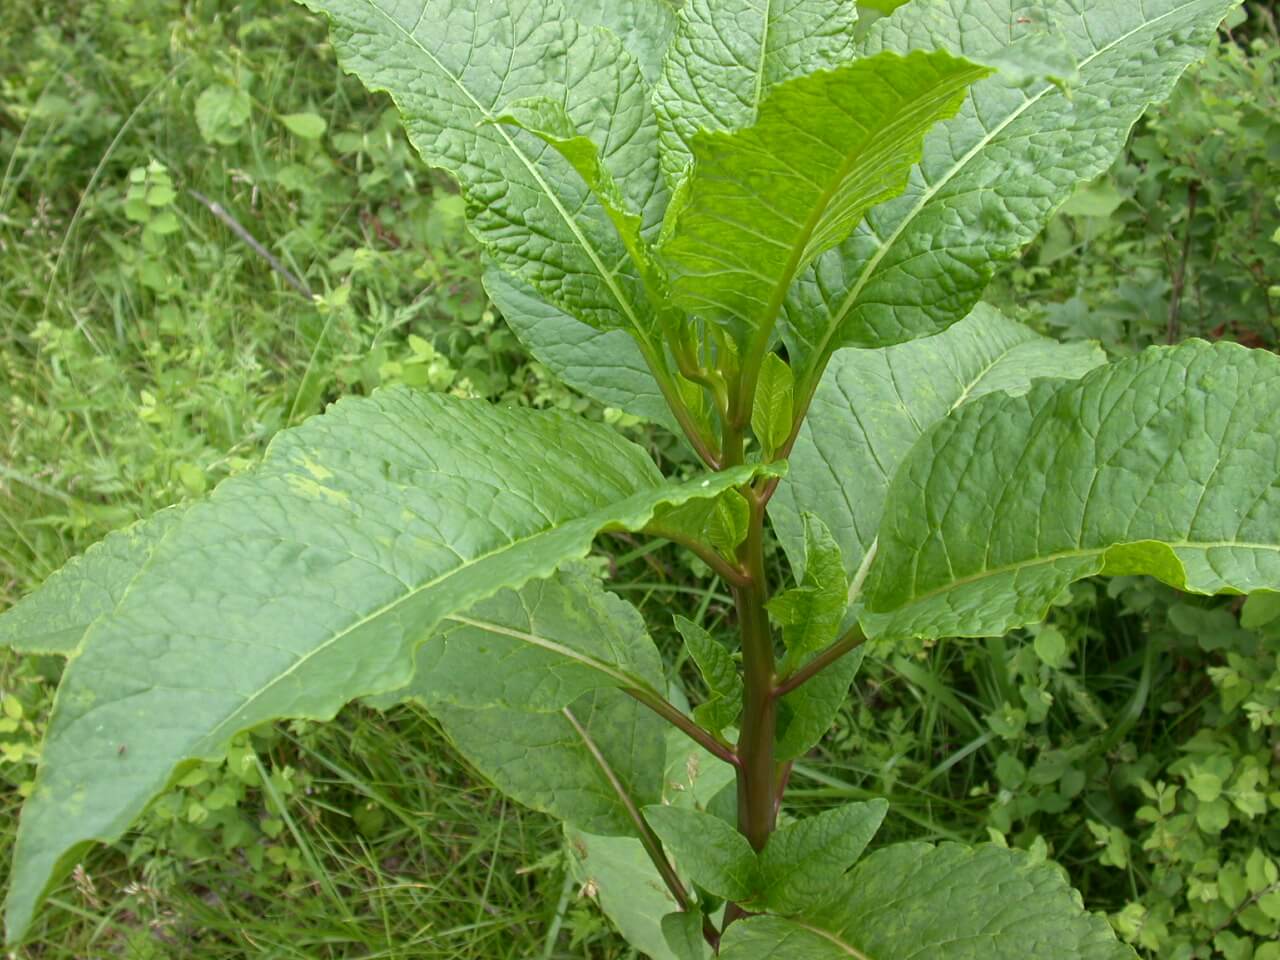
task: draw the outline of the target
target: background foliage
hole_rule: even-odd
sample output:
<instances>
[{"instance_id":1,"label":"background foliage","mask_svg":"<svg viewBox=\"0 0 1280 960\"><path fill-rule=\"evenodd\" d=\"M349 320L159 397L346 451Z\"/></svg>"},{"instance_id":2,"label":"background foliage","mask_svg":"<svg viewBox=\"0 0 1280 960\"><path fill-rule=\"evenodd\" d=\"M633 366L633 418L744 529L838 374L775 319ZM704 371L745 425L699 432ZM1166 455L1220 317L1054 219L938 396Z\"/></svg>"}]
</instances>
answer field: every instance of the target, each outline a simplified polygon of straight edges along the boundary
<instances>
[{"instance_id":1,"label":"background foliage","mask_svg":"<svg viewBox=\"0 0 1280 960\"><path fill-rule=\"evenodd\" d=\"M340 395L394 382L529 405L568 407L614 423L669 462L681 453L629 419L576 398L530 360L484 297L456 192L411 153L390 108L338 71L321 25L300 9L270 1L48 0L0 12L0 607L10 603L106 531L206 489L254 461L271 435ZM809 807L885 795L892 804L881 843L908 836L992 840L1043 851L1065 864L1093 910L1107 911L1120 934L1152 958L1280 959L1280 604L1200 601L1138 579L1079 584L1047 625L997 640L946 644L867 666L836 731L795 769L793 799ZM294 723L246 737L226 763L198 767L156 805L127 844L90 856L56 897L27 956L627 957L572 877L555 827L488 792L423 713L407 706L384 715L355 705L326 728ZM1252 4L1215 50L1141 126L1109 175L1076 194L1026 256L999 275L988 297L1043 332L1098 340L1115 356L1185 335L1230 339L1273 350L1280 334L1280 39L1270 4ZM7 857L16 810L29 782L58 663L0 655L0 861ZM628 599L719 629L728 609L719 584L693 560L617 538L597 560Z\"/></svg>"}]
</instances>

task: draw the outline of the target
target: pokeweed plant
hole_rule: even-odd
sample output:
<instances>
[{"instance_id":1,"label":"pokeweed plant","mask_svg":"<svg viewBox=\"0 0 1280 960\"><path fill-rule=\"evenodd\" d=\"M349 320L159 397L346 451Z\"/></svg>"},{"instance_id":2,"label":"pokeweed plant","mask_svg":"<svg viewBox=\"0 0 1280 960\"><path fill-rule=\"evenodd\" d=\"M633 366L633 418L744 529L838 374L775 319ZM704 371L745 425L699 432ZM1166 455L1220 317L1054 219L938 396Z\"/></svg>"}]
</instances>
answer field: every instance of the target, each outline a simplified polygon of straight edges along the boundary
<instances>
[{"instance_id":1,"label":"pokeweed plant","mask_svg":"<svg viewBox=\"0 0 1280 960\"><path fill-rule=\"evenodd\" d=\"M208 496L109 536L0 618L0 641L18 650L68 655L33 791L22 813L7 896L7 938L22 939L43 896L92 842L114 842L165 787L249 727L279 718L327 719L351 699L423 701L462 752L512 797L564 819L583 873L639 950L674 958L1116 958L1132 956L1048 861L1001 847L898 843L861 857L887 810L884 803L853 804L800 820L784 815L788 771L830 725L866 651L942 638L996 635L1039 620L1073 580L1097 574L1149 574L1190 593L1280 590L1280 359L1234 345L1191 342L1108 363L1092 345L1059 346L977 303L995 263L1028 242L1077 185L1104 172L1138 117L1204 49L1234 0L910 0L864 30L848 0L578 0L304 0L329 17L344 66L395 99L416 149L460 181L470 226L488 256L486 287L534 354L582 392L679 431L706 469L690 479L667 479L643 449L586 419L392 388L349 400L277 437L261 464ZM736 605L741 660L693 621L676 622L709 692L691 714L681 707L639 613L577 564L601 531L637 531L687 547L728 585ZM770 584L763 555L769 525L783 543L795 584Z\"/></svg>"}]
</instances>

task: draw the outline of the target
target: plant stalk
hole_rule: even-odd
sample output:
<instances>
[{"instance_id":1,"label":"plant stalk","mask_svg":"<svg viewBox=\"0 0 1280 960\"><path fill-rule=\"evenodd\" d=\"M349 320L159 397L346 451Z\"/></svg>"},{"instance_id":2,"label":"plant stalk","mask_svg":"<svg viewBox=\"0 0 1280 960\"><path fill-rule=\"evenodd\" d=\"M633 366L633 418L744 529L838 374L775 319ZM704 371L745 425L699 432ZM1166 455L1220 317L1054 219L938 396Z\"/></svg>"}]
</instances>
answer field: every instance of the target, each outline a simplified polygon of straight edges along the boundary
<instances>
[{"instance_id":1,"label":"plant stalk","mask_svg":"<svg viewBox=\"0 0 1280 960\"><path fill-rule=\"evenodd\" d=\"M747 537L740 549L740 559L749 576L749 583L733 589L741 633L745 692L743 718L737 752L739 760L737 787L739 829L755 850L761 851L774 827L774 793L776 782L774 751L776 733L777 703L774 693L775 667L773 639L765 607L767 587L763 558L763 505L754 495L747 495L751 510Z\"/></svg>"}]
</instances>

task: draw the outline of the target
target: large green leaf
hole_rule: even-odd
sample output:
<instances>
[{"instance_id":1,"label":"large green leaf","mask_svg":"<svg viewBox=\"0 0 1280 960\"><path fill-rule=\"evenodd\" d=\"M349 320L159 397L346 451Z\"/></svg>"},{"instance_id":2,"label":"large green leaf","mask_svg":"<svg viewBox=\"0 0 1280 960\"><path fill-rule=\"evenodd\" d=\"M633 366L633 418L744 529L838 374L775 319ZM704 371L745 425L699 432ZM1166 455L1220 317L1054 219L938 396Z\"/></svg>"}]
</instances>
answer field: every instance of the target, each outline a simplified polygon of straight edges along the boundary
<instances>
[{"instance_id":1,"label":"large green leaf","mask_svg":"<svg viewBox=\"0 0 1280 960\"><path fill-rule=\"evenodd\" d=\"M979 62L996 62L1016 44L1030 54L1064 45L1078 63L1078 74L1068 86L1026 82L1014 72L977 82L958 116L939 125L925 141L924 154L903 194L873 210L845 244L823 256L792 291L785 335L797 371L830 349L851 345L879 347L937 333L966 315L980 296L998 260L1011 255L1032 238L1079 183L1104 173L1146 105L1165 97L1184 68L1203 53L1219 22L1239 0L957 0L914 0L873 25L859 52L866 57L888 50L944 49Z\"/></svg>"},{"instance_id":2,"label":"large green leaf","mask_svg":"<svg viewBox=\"0 0 1280 960\"><path fill-rule=\"evenodd\" d=\"M497 707L530 712L559 711L592 690L611 687L665 690L661 659L635 607L605 590L588 572L570 567L547 579L535 581L517 590L506 589L466 611L446 617L433 637L418 649L414 678L407 691L430 706L441 703L467 708Z\"/></svg>"},{"instance_id":3,"label":"large green leaf","mask_svg":"<svg viewBox=\"0 0 1280 960\"><path fill-rule=\"evenodd\" d=\"M637 59L646 81L654 84L660 75L665 54L676 27L676 10L669 0L629 0L621 3L616 0L574 0L570 8L573 17L581 23L606 27L619 37L625 49Z\"/></svg>"},{"instance_id":4,"label":"large green leaf","mask_svg":"<svg viewBox=\"0 0 1280 960\"><path fill-rule=\"evenodd\" d=\"M868 608L887 615L866 621L875 634L924 637L997 635L1040 618L1071 581L1094 574L1151 574L1182 590L1203 594L1280 589L1280 356L1231 344L1195 341L1173 348L1151 348L1136 357L1095 369L1077 382L1040 382L1021 398L995 393L962 408L923 437L904 461L890 488L867 586Z\"/></svg>"},{"instance_id":5,"label":"large green leaf","mask_svg":"<svg viewBox=\"0 0 1280 960\"><path fill-rule=\"evenodd\" d=\"M831 888L827 904L796 920L768 916L747 918L730 926L722 943L721 956L724 960L894 960L915 956L932 960L1135 960L1137 954L1116 940L1106 920L1083 911L1079 895L1068 886L1059 867L1034 860L1024 853L988 845L972 849L950 843L937 847L915 843L887 847L862 860L845 879Z\"/></svg>"},{"instance_id":6,"label":"large green leaf","mask_svg":"<svg viewBox=\"0 0 1280 960\"><path fill-rule=\"evenodd\" d=\"M484 274L484 285L488 294L523 344L558 377L570 386L602 404L664 426L678 435L680 430L634 339L627 331L616 329L600 330L583 323L543 299L529 286L491 265Z\"/></svg>"},{"instance_id":7,"label":"large green leaf","mask_svg":"<svg viewBox=\"0 0 1280 960\"><path fill-rule=\"evenodd\" d=\"M880 350L845 349L835 355L814 397L808 418L789 458L789 471L770 503L770 519L794 567L802 562L805 543L803 513L813 513L825 522L842 551L846 572L851 577L862 563L879 527L885 493L896 469L916 441L930 427L960 405L997 390L1013 394L1025 392L1035 377L1077 378L1106 359L1102 351L1091 343L1060 344L1008 319L993 308L979 304L967 318L937 336Z\"/></svg>"},{"instance_id":8,"label":"large green leaf","mask_svg":"<svg viewBox=\"0 0 1280 960\"><path fill-rule=\"evenodd\" d=\"M547 576L567 560L585 555L595 534L604 529L640 529L662 505L715 496L748 472L669 485L643 450L604 427L568 416L395 390L339 402L331 411L277 437L260 468L221 484L208 500L191 506L154 546L109 613L92 593L88 615L67 621L92 622L65 674L50 723L35 789L22 812L7 900L9 938L20 937L48 883L70 867L87 841L115 839L186 763L219 757L234 733L277 717L328 718L350 699L397 689L409 680L413 650L442 618L466 610L499 590Z\"/></svg>"},{"instance_id":9,"label":"large green leaf","mask_svg":"<svg viewBox=\"0 0 1280 960\"><path fill-rule=\"evenodd\" d=\"M437 702L426 704L459 750L497 787L527 806L550 814L583 830L599 835L629 837L637 833L633 809L658 801L663 786L665 721L618 690L598 689L558 713L536 713L501 707L468 709Z\"/></svg>"},{"instance_id":10,"label":"large green leaf","mask_svg":"<svg viewBox=\"0 0 1280 960\"><path fill-rule=\"evenodd\" d=\"M417 651L414 677L406 687L378 700L380 706L409 699L418 700L437 718L456 747L496 786L524 804L603 835L634 836L639 826L639 808L661 796L666 725L660 718L615 688L665 690L661 658L636 608L609 592L584 568L571 564L552 577L500 592L464 612L450 615Z\"/></svg>"},{"instance_id":11,"label":"large green leaf","mask_svg":"<svg viewBox=\"0 0 1280 960\"><path fill-rule=\"evenodd\" d=\"M669 946L662 927L664 917L678 910L678 905L638 840L628 837L591 835L572 828L565 828L570 866L585 896L591 896L631 947L652 960L683 960Z\"/></svg>"},{"instance_id":12,"label":"large green leaf","mask_svg":"<svg viewBox=\"0 0 1280 960\"><path fill-rule=\"evenodd\" d=\"M848 236L868 208L902 191L928 129L960 107L968 86L991 70L941 53L914 52L905 57L887 51L832 70L811 74L775 87L759 107L754 125L734 132L700 133L693 138L694 170L668 215L662 248L675 304L712 317L736 317L758 325L773 322L795 274Z\"/></svg>"},{"instance_id":13,"label":"large green leaf","mask_svg":"<svg viewBox=\"0 0 1280 960\"><path fill-rule=\"evenodd\" d=\"M462 184L472 228L496 262L562 309L594 327L650 330L651 320L638 277L608 215L567 161L532 134L494 123L509 101L530 94L560 102L578 134L592 141L627 202L639 212L648 230L656 229L666 205L666 189L658 170L657 126L637 61L609 29L580 25L558 0L303 0L308 6L329 16L340 61L372 90L387 90L400 108L410 140L428 162L451 172Z\"/></svg>"},{"instance_id":14,"label":"large green leaf","mask_svg":"<svg viewBox=\"0 0 1280 960\"><path fill-rule=\"evenodd\" d=\"M662 170L674 184L692 161L690 143L699 130L728 131L748 126L755 121L757 107L774 85L821 70L832 69L854 58L853 28L857 18L856 5L845 0L687 0L680 9L678 26L654 97L661 130Z\"/></svg>"},{"instance_id":15,"label":"large green leaf","mask_svg":"<svg viewBox=\"0 0 1280 960\"><path fill-rule=\"evenodd\" d=\"M183 515L184 507L178 506L163 510L148 518L112 533L47 578L41 589L25 597L0 616L0 645L24 653L71 655L94 620L113 609L150 553Z\"/></svg>"}]
</instances>

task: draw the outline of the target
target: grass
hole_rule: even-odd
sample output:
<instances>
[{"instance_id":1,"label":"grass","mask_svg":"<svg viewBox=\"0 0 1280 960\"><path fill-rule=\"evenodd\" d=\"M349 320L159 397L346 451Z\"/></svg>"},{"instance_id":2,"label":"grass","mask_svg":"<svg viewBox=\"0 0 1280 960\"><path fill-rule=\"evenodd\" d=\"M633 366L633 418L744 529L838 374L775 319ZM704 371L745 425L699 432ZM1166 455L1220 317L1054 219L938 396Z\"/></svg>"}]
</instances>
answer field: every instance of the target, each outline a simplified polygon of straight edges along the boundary
<instances>
[{"instance_id":1,"label":"grass","mask_svg":"<svg viewBox=\"0 0 1280 960\"><path fill-rule=\"evenodd\" d=\"M395 381L544 405L579 403L529 364L481 295L476 256L463 235L459 197L416 160L385 100L371 97L338 71L321 25L299 8L272 2L55 2L0 12L0 464L0 609L109 530L204 490L255 461L273 433L321 409L328 399ZM484 788L422 712L406 706L383 714L353 705L330 726L293 725L255 737L252 768L212 765L153 809L141 829L111 850L95 850L54 894L31 942L14 954L25 957L538 957L623 955L617 941L568 897L557 826ZM0 691L23 705L23 722L0 760L0 860L8 861L20 803L59 665L42 658L0 657ZM241 124L200 123L201 104L221 96L249 106ZM299 114L320 118L323 136L299 136L282 118ZM279 270L246 243L231 224L252 236L278 261ZM319 298L300 296L285 271Z\"/></svg>"}]
</instances>

